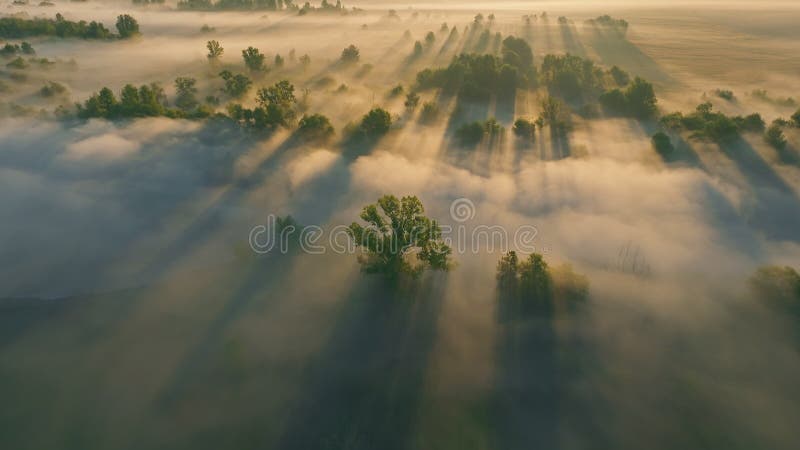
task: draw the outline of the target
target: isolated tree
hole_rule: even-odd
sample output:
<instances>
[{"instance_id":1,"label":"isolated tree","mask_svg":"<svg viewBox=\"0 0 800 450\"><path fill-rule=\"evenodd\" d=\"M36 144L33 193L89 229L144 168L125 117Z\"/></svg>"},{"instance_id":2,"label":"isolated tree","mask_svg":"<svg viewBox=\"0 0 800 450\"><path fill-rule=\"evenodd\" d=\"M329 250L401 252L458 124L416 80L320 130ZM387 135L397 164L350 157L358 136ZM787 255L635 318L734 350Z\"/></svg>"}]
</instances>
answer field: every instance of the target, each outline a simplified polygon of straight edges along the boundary
<instances>
[{"instance_id":1,"label":"isolated tree","mask_svg":"<svg viewBox=\"0 0 800 450\"><path fill-rule=\"evenodd\" d=\"M403 275L417 277L426 269L447 271L451 265L451 248L444 243L441 230L437 222L424 215L424 208L420 200L414 196L400 198L390 195L384 195L376 204L366 205L359 216L367 225L354 223L348 228L354 243L364 251L359 259L363 272L371 274L382 274L391 280Z\"/></svg>"},{"instance_id":2,"label":"isolated tree","mask_svg":"<svg viewBox=\"0 0 800 450\"><path fill-rule=\"evenodd\" d=\"M137 21L131 16L127 14L118 16L116 23L116 27L121 38L128 38L133 36L139 34L139 25Z\"/></svg>"},{"instance_id":3,"label":"isolated tree","mask_svg":"<svg viewBox=\"0 0 800 450\"><path fill-rule=\"evenodd\" d=\"M800 109L798 109L791 117L795 127L800 127Z\"/></svg>"},{"instance_id":4,"label":"isolated tree","mask_svg":"<svg viewBox=\"0 0 800 450\"><path fill-rule=\"evenodd\" d=\"M176 90L175 106L181 109L186 110L194 109L198 106L198 102L196 98L197 91L196 84L196 79L188 77L179 77L175 79L174 85Z\"/></svg>"},{"instance_id":5,"label":"isolated tree","mask_svg":"<svg viewBox=\"0 0 800 450\"><path fill-rule=\"evenodd\" d=\"M252 72L258 72L264 70L265 55L260 52L257 48L251 46L246 49L242 50L242 54L244 62L247 68Z\"/></svg>"},{"instance_id":6,"label":"isolated tree","mask_svg":"<svg viewBox=\"0 0 800 450\"><path fill-rule=\"evenodd\" d=\"M392 123L392 119L389 112L380 108L375 108L368 112L362 119L359 128L364 137L372 139L382 136L390 130Z\"/></svg>"},{"instance_id":7,"label":"isolated tree","mask_svg":"<svg viewBox=\"0 0 800 450\"><path fill-rule=\"evenodd\" d=\"M427 46L432 46L435 42L436 38L434 33L432 32L428 32L425 37L425 42Z\"/></svg>"},{"instance_id":8,"label":"isolated tree","mask_svg":"<svg viewBox=\"0 0 800 450\"><path fill-rule=\"evenodd\" d=\"M416 41L413 50L412 55L415 59L419 57L423 54L424 50L422 43L420 41Z\"/></svg>"},{"instance_id":9,"label":"isolated tree","mask_svg":"<svg viewBox=\"0 0 800 450\"><path fill-rule=\"evenodd\" d=\"M217 40L209 40L206 45L208 52L207 57L210 59L217 59L221 57L224 53L224 49Z\"/></svg>"},{"instance_id":10,"label":"isolated tree","mask_svg":"<svg viewBox=\"0 0 800 450\"><path fill-rule=\"evenodd\" d=\"M412 110L416 108L419 104L420 98L418 94L414 92L409 92L406 97L406 99L404 103L404 106L408 109Z\"/></svg>"},{"instance_id":11,"label":"isolated tree","mask_svg":"<svg viewBox=\"0 0 800 450\"><path fill-rule=\"evenodd\" d=\"M276 55L274 59L274 65L276 68L280 68L284 66L284 59L281 55L277 54Z\"/></svg>"},{"instance_id":12,"label":"isolated tree","mask_svg":"<svg viewBox=\"0 0 800 450\"><path fill-rule=\"evenodd\" d=\"M350 64L358 62L360 58L360 50L354 45L350 45L343 50L340 59L344 64Z\"/></svg>"}]
</instances>

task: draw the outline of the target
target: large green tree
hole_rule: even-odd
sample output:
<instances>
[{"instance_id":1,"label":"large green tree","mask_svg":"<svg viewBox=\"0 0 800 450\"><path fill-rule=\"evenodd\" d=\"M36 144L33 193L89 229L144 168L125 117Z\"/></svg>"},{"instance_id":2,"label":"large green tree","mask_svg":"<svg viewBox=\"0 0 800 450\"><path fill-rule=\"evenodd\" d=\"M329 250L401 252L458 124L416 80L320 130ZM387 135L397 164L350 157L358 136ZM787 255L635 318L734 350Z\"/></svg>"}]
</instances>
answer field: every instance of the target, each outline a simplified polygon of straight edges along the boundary
<instances>
[{"instance_id":1,"label":"large green tree","mask_svg":"<svg viewBox=\"0 0 800 450\"><path fill-rule=\"evenodd\" d=\"M374 204L366 205L359 216L366 224L353 223L348 229L355 243L363 252L359 260L365 273L381 274L389 278L396 278L402 275L417 277L427 269L447 271L451 266L451 248L444 243L440 227L436 221L425 216L422 202L415 196L409 196L399 199L392 195L385 195Z\"/></svg>"}]
</instances>

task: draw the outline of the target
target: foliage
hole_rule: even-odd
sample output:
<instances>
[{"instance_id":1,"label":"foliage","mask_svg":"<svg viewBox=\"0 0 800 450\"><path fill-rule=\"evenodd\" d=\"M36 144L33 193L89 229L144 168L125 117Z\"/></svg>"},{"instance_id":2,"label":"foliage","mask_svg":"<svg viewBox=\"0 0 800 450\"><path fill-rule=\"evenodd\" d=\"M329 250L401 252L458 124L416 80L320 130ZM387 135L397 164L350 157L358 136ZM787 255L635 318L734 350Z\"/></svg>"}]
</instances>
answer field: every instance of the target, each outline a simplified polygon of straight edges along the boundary
<instances>
[{"instance_id":1,"label":"foliage","mask_svg":"<svg viewBox=\"0 0 800 450\"><path fill-rule=\"evenodd\" d=\"M564 55L545 55L540 72L542 81L547 87L551 94L561 96L568 100L577 100L587 96L593 97L603 88L603 72L591 61L568 53Z\"/></svg>"},{"instance_id":2,"label":"foliage","mask_svg":"<svg viewBox=\"0 0 800 450\"><path fill-rule=\"evenodd\" d=\"M335 131L330 121L326 116L319 114L307 115L309 116L304 115L300 120L295 135L306 141L312 141L322 143L326 142L333 137Z\"/></svg>"},{"instance_id":3,"label":"foliage","mask_svg":"<svg viewBox=\"0 0 800 450\"><path fill-rule=\"evenodd\" d=\"M198 102L196 98L197 91L196 84L196 79L188 77L179 77L175 79L174 84L176 91L175 105L182 110L191 110L198 106Z\"/></svg>"},{"instance_id":4,"label":"foliage","mask_svg":"<svg viewBox=\"0 0 800 450\"><path fill-rule=\"evenodd\" d=\"M463 147L475 147L486 138L492 141L502 136L504 129L493 117L483 122L478 121L465 124L456 129L455 133L455 137L459 145Z\"/></svg>"},{"instance_id":5,"label":"foliage","mask_svg":"<svg viewBox=\"0 0 800 450\"><path fill-rule=\"evenodd\" d=\"M258 90L256 99L258 106L252 109L248 109L236 104L229 105L228 110L229 116L240 125L251 129L266 131L272 131L279 127L289 127L296 116L295 108L297 101L294 95L294 87L288 80L282 80L272 86Z\"/></svg>"},{"instance_id":6,"label":"foliage","mask_svg":"<svg viewBox=\"0 0 800 450\"><path fill-rule=\"evenodd\" d=\"M242 50L242 56L245 64L248 69L252 72L259 72L265 70L264 63L265 59L265 55L256 48L249 45L248 49Z\"/></svg>"},{"instance_id":7,"label":"foliage","mask_svg":"<svg viewBox=\"0 0 800 450\"><path fill-rule=\"evenodd\" d=\"M399 96L403 94L404 92L404 87L400 84L398 84L389 91L388 96L390 98L394 98Z\"/></svg>"},{"instance_id":8,"label":"foliage","mask_svg":"<svg viewBox=\"0 0 800 450\"><path fill-rule=\"evenodd\" d=\"M618 86L626 86L630 81L630 75L619 67L615 65L609 70L609 74Z\"/></svg>"},{"instance_id":9,"label":"foliage","mask_svg":"<svg viewBox=\"0 0 800 450\"><path fill-rule=\"evenodd\" d=\"M253 83L248 77L242 74L234 74L228 70L224 70L218 74L224 80L225 84L223 91L232 98L238 98L247 93Z\"/></svg>"},{"instance_id":10,"label":"foliage","mask_svg":"<svg viewBox=\"0 0 800 450\"><path fill-rule=\"evenodd\" d=\"M67 20L60 14L56 14L55 19L42 18L38 17L29 19L15 16L4 17L0 18L0 38L22 38L30 36L55 36L64 38L73 37L87 39L109 39L115 36L101 23L94 21L89 22L83 21L76 22ZM123 38L128 36L120 34Z\"/></svg>"},{"instance_id":11,"label":"foliage","mask_svg":"<svg viewBox=\"0 0 800 450\"><path fill-rule=\"evenodd\" d=\"M139 25L137 21L131 16L127 14L117 16L116 27L120 37L124 39L132 37L139 34Z\"/></svg>"},{"instance_id":12,"label":"foliage","mask_svg":"<svg viewBox=\"0 0 800 450\"><path fill-rule=\"evenodd\" d=\"M571 126L569 114L566 106L563 102L552 96L548 96L541 101L541 112L539 118L539 122L543 125L549 126L552 132L560 134L566 132Z\"/></svg>"},{"instance_id":13,"label":"foliage","mask_svg":"<svg viewBox=\"0 0 800 450\"><path fill-rule=\"evenodd\" d=\"M39 94L43 97L48 98L65 95L67 92L66 86L56 82L49 81L40 89Z\"/></svg>"},{"instance_id":14,"label":"foliage","mask_svg":"<svg viewBox=\"0 0 800 450\"><path fill-rule=\"evenodd\" d=\"M781 126L777 123L773 123L766 131L765 135L765 139L767 143L776 149L783 150L786 146L787 142L785 137Z\"/></svg>"},{"instance_id":15,"label":"foliage","mask_svg":"<svg viewBox=\"0 0 800 450\"><path fill-rule=\"evenodd\" d=\"M448 67L440 69L425 69L417 74L417 83L422 89L435 88L440 88L446 93L457 93L460 97L471 100L484 100L494 95L510 95L518 88L528 86L535 77L535 72L531 67L522 72L525 58L509 50L505 52L512 64L506 62L502 59L494 55L462 54L455 57Z\"/></svg>"},{"instance_id":16,"label":"foliage","mask_svg":"<svg viewBox=\"0 0 800 450\"><path fill-rule=\"evenodd\" d=\"M734 94L731 90L715 89L714 91L714 95L718 97L728 101L732 101L736 98Z\"/></svg>"},{"instance_id":17,"label":"foliage","mask_svg":"<svg viewBox=\"0 0 800 450\"><path fill-rule=\"evenodd\" d=\"M653 116L657 111L657 101L652 84L637 76L632 83L623 91L619 89L614 89L607 91L600 95L599 100L600 104L609 112L623 116L639 118L641 119Z\"/></svg>"},{"instance_id":18,"label":"foliage","mask_svg":"<svg viewBox=\"0 0 800 450\"><path fill-rule=\"evenodd\" d=\"M352 64L358 62L360 58L360 50L354 45L350 45L343 50L341 54L340 61L346 64Z\"/></svg>"},{"instance_id":19,"label":"foliage","mask_svg":"<svg viewBox=\"0 0 800 450\"><path fill-rule=\"evenodd\" d=\"M538 316L551 316L561 309L573 310L588 299L589 291L589 281L585 276L575 272L571 266L563 265L552 269L541 254L533 253L522 261L515 251L510 251L501 257L497 267L496 276L498 290L501 295L501 301L513 303L503 305L507 311L509 306L514 306L513 310L517 313L516 318L533 315Z\"/></svg>"},{"instance_id":20,"label":"foliage","mask_svg":"<svg viewBox=\"0 0 800 450\"><path fill-rule=\"evenodd\" d=\"M120 93L119 101L108 87L102 88L99 92L94 94L82 104L77 104L78 117L86 119L91 118L122 119L128 118L162 116L179 117L183 116L182 112L166 109L166 97L162 88L154 83L147 85L143 85L138 88L130 84L124 86Z\"/></svg>"},{"instance_id":21,"label":"foliage","mask_svg":"<svg viewBox=\"0 0 800 450\"><path fill-rule=\"evenodd\" d=\"M21 54L30 55L35 55L36 52L30 43L26 41L22 41L19 45L10 43L6 43L0 50L0 56L8 58Z\"/></svg>"},{"instance_id":22,"label":"foliage","mask_svg":"<svg viewBox=\"0 0 800 450\"><path fill-rule=\"evenodd\" d=\"M674 151L674 147L668 135L662 132L656 132L652 137L652 143L654 148L660 155L664 156L668 156Z\"/></svg>"},{"instance_id":23,"label":"foliage","mask_svg":"<svg viewBox=\"0 0 800 450\"><path fill-rule=\"evenodd\" d=\"M795 127L800 127L800 109L798 109L791 117Z\"/></svg>"},{"instance_id":24,"label":"foliage","mask_svg":"<svg viewBox=\"0 0 800 450\"><path fill-rule=\"evenodd\" d=\"M207 42L206 46L208 50L207 58L212 59L217 59L223 55L224 49L217 40L211 40Z\"/></svg>"},{"instance_id":25,"label":"foliage","mask_svg":"<svg viewBox=\"0 0 800 450\"><path fill-rule=\"evenodd\" d=\"M414 92L409 92L406 97L406 99L404 103L404 106L408 109L412 110L416 108L419 104L420 98L418 94Z\"/></svg>"},{"instance_id":26,"label":"foliage","mask_svg":"<svg viewBox=\"0 0 800 450\"><path fill-rule=\"evenodd\" d=\"M392 119L389 112L380 108L374 108L365 115L363 117L358 127L357 131L360 136L369 139L375 139L384 135L390 130L392 123Z\"/></svg>"},{"instance_id":27,"label":"foliage","mask_svg":"<svg viewBox=\"0 0 800 450\"><path fill-rule=\"evenodd\" d=\"M513 127L513 131L516 136L520 139L526 141L531 141L535 140L536 124L532 121L528 120L524 118L520 118L515 121Z\"/></svg>"},{"instance_id":28,"label":"foliage","mask_svg":"<svg viewBox=\"0 0 800 450\"><path fill-rule=\"evenodd\" d=\"M440 112L438 105L433 101L423 103L419 118L419 122L423 124L432 124L436 122L439 118Z\"/></svg>"},{"instance_id":29,"label":"foliage","mask_svg":"<svg viewBox=\"0 0 800 450\"><path fill-rule=\"evenodd\" d=\"M444 243L438 222L424 216L424 208L420 200L414 196L400 198L390 195L384 195L376 204L366 205L359 216L367 225L353 223L349 228L349 232L356 245L364 250L359 260L365 273L383 275L390 279L395 279L402 275L417 277L427 269L447 271L451 266L451 248Z\"/></svg>"},{"instance_id":30,"label":"foliage","mask_svg":"<svg viewBox=\"0 0 800 450\"><path fill-rule=\"evenodd\" d=\"M590 19L586 21L587 24L611 29L623 35L626 33L629 25L628 22L622 19L615 19L608 15L603 15L594 19Z\"/></svg>"},{"instance_id":31,"label":"foliage","mask_svg":"<svg viewBox=\"0 0 800 450\"><path fill-rule=\"evenodd\" d=\"M661 123L668 128L679 130L685 130L693 132L691 137L700 138L706 138L718 142L724 141L738 136L740 132L760 131L764 129L763 119L757 113L744 117L740 116L730 117L718 112L713 111L713 106L709 101L697 106L695 112L687 115L677 112L666 115L661 118Z\"/></svg>"},{"instance_id":32,"label":"foliage","mask_svg":"<svg viewBox=\"0 0 800 450\"><path fill-rule=\"evenodd\" d=\"M267 10L272 11L281 10L283 5L290 9L294 7L293 2L285 0L215 0L179 0L177 3L177 8L183 10L198 10L202 11L221 10Z\"/></svg>"}]
</instances>

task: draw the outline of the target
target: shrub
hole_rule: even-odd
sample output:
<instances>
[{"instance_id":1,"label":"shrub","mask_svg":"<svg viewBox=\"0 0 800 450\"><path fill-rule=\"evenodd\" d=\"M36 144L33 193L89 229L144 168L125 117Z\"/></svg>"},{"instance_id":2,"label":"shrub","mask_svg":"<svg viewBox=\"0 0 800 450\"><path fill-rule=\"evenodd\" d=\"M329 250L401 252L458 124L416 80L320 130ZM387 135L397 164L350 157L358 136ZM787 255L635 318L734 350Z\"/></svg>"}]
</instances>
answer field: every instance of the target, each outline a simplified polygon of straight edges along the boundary
<instances>
[{"instance_id":1,"label":"shrub","mask_svg":"<svg viewBox=\"0 0 800 450\"><path fill-rule=\"evenodd\" d=\"M533 141L535 138L536 124L533 122L523 118L518 118L515 122L513 126L513 131L516 136L521 139L529 141Z\"/></svg>"}]
</instances>

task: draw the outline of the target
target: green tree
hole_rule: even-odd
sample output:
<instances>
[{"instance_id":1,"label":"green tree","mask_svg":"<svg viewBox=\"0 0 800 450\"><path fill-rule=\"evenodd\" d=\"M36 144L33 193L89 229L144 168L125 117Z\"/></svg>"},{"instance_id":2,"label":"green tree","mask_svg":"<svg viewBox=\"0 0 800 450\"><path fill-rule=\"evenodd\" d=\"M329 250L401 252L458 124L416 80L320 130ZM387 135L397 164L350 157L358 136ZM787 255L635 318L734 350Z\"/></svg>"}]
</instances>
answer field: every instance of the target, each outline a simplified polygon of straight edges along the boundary
<instances>
[{"instance_id":1,"label":"green tree","mask_svg":"<svg viewBox=\"0 0 800 450\"><path fill-rule=\"evenodd\" d=\"M335 131L330 121L326 116L319 114L307 115L309 116L304 115L300 120L295 134L302 139L307 141L311 141L320 143L324 143L330 140L333 136Z\"/></svg>"},{"instance_id":2,"label":"green tree","mask_svg":"<svg viewBox=\"0 0 800 450\"><path fill-rule=\"evenodd\" d=\"M198 91L196 87L196 79L188 77L179 77L175 79L174 84L176 91L176 97L175 104L179 109L188 110L196 108L198 104L196 97Z\"/></svg>"},{"instance_id":3,"label":"green tree","mask_svg":"<svg viewBox=\"0 0 800 450\"><path fill-rule=\"evenodd\" d=\"M787 142L785 137L781 126L777 123L773 123L767 130L765 134L765 140L773 147L779 150L783 150L786 146Z\"/></svg>"},{"instance_id":4,"label":"green tree","mask_svg":"<svg viewBox=\"0 0 800 450\"><path fill-rule=\"evenodd\" d=\"M362 134L366 137L372 139L385 135L390 130L392 123L392 119L389 112L380 108L374 108L363 117L359 127Z\"/></svg>"},{"instance_id":5,"label":"green tree","mask_svg":"<svg viewBox=\"0 0 800 450\"><path fill-rule=\"evenodd\" d=\"M350 64L358 62L360 58L360 50L354 45L350 45L343 50L340 59L344 64Z\"/></svg>"},{"instance_id":6,"label":"green tree","mask_svg":"<svg viewBox=\"0 0 800 450\"><path fill-rule=\"evenodd\" d=\"M252 72L259 72L264 70L265 55L260 52L257 48L251 46L246 49L242 50L242 54L244 62L247 68Z\"/></svg>"},{"instance_id":7,"label":"green tree","mask_svg":"<svg viewBox=\"0 0 800 450\"><path fill-rule=\"evenodd\" d=\"M224 53L224 49L217 40L209 40L206 45L208 52L207 57L210 59L217 59L221 57Z\"/></svg>"},{"instance_id":8,"label":"green tree","mask_svg":"<svg viewBox=\"0 0 800 450\"><path fill-rule=\"evenodd\" d=\"M376 204L366 205L359 216L367 225L362 225L354 222L349 228L349 232L356 246L362 248L363 252L359 260L365 273L383 275L390 279L395 279L402 275L417 277L426 269L447 271L451 266L451 248L444 243L438 222L425 216L422 202L416 196L408 196L401 199L391 195L384 195Z\"/></svg>"},{"instance_id":9,"label":"green tree","mask_svg":"<svg viewBox=\"0 0 800 450\"><path fill-rule=\"evenodd\" d=\"M796 127L800 127L800 109L798 109L791 117L793 122Z\"/></svg>"},{"instance_id":10,"label":"green tree","mask_svg":"<svg viewBox=\"0 0 800 450\"><path fill-rule=\"evenodd\" d=\"M238 98L246 94L253 82L246 76L242 74L234 74L228 70L224 70L218 75L224 80L225 84L223 91L231 97L234 98Z\"/></svg>"},{"instance_id":11,"label":"green tree","mask_svg":"<svg viewBox=\"0 0 800 450\"><path fill-rule=\"evenodd\" d=\"M516 136L521 139L527 141L531 141L535 140L535 135L536 127L535 123L529 120L522 118L518 118L515 122L513 126L513 131Z\"/></svg>"},{"instance_id":12,"label":"green tree","mask_svg":"<svg viewBox=\"0 0 800 450\"><path fill-rule=\"evenodd\" d=\"M406 97L404 104L405 107L411 110L416 109L419 103L420 99L419 95L417 93L413 92L409 92Z\"/></svg>"},{"instance_id":13,"label":"green tree","mask_svg":"<svg viewBox=\"0 0 800 450\"><path fill-rule=\"evenodd\" d=\"M127 14L119 15L116 22L116 27L121 38L129 38L139 34L139 25L137 21L131 16Z\"/></svg>"}]
</instances>

